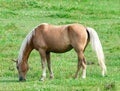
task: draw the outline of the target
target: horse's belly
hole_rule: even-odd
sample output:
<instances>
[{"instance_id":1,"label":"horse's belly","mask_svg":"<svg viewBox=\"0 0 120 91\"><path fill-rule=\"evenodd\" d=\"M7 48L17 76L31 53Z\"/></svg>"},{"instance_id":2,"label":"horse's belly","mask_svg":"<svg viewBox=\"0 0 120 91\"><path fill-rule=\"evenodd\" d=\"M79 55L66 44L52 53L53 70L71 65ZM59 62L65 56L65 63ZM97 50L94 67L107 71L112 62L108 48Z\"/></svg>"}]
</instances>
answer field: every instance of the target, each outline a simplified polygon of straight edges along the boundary
<instances>
[{"instance_id":1,"label":"horse's belly","mask_svg":"<svg viewBox=\"0 0 120 91\"><path fill-rule=\"evenodd\" d=\"M71 48L72 50L72 47L69 39L68 36L58 36L60 37L56 36L58 37L53 38L55 37L50 38L52 37L48 38L47 37L46 43L48 50L48 51L58 53L62 53L70 50Z\"/></svg>"},{"instance_id":2,"label":"horse's belly","mask_svg":"<svg viewBox=\"0 0 120 91\"><path fill-rule=\"evenodd\" d=\"M48 50L46 51L57 53L63 53L68 51L72 49L73 48L70 44L69 46L55 46L48 48Z\"/></svg>"}]
</instances>

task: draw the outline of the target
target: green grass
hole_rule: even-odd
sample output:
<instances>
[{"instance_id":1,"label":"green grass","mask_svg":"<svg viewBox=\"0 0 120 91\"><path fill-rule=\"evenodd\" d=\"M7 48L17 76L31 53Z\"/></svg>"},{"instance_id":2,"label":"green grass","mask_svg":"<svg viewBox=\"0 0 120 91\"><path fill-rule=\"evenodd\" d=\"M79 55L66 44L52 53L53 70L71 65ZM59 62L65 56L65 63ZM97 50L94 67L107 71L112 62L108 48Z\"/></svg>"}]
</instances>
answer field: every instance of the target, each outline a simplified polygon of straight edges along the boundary
<instances>
[{"instance_id":1,"label":"green grass","mask_svg":"<svg viewBox=\"0 0 120 91\"><path fill-rule=\"evenodd\" d=\"M93 1L87 0L0 0L0 91L15 91L19 90L20 91L119 91L120 89L120 9L119 4L120 6L120 0L91 0ZM30 69L27 74L27 82L18 82L18 74L16 68L16 64L11 61L11 59L17 58L20 46L23 40L28 33L36 26L44 22L52 24L60 25L74 23L78 23L95 28L98 33L103 46L104 51L106 59L106 63L108 72L107 77L102 78L100 67L98 66L98 62L94 52L92 52L90 45L86 48L85 54L87 61L92 61L96 64L87 66L87 78L82 80L81 75L81 70L78 79L73 79L73 74L74 76L77 66L77 58L76 54L73 49L69 52L62 54L56 54L52 53L51 58L52 56L52 65L55 77L53 80L49 80L49 75L47 69L47 79L43 82L39 81L41 74L41 69L40 58L38 52L34 50L31 54L29 59L29 63ZM115 86L111 86L111 84L114 85Z\"/></svg>"}]
</instances>

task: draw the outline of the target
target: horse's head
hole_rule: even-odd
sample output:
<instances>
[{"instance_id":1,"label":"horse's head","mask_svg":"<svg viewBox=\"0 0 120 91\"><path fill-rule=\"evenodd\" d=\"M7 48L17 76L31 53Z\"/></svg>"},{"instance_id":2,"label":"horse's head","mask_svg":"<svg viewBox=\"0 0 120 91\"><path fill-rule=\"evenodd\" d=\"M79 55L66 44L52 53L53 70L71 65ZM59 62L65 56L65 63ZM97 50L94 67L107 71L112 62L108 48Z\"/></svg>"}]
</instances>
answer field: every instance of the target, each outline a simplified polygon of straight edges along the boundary
<instances>
[{"instance_id":1,"label":"horse's head","mask_svg":"<svg viewBox=\"0 0 120 91\"><path fill-rule=\"evenodd\" d=\"M13 61L16 62L16 67L18 71L19 79L19 81L25 81L26 79L26 74L28 70L28 64L27 63L23 61L20 63L18 61L19 60Z\"/></svg>"}]
</instances>

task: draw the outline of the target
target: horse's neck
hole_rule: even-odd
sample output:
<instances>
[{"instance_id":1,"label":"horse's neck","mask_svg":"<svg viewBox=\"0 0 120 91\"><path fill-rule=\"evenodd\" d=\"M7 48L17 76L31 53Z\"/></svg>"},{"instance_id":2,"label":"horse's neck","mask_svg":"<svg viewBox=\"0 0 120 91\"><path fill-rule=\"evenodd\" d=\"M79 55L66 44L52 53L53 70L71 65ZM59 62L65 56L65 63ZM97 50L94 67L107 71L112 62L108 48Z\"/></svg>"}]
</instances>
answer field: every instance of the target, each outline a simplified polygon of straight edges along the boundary
<instances>
[{"instance_id":1,"label":"horse's neck","mask_svg":"<svg viewBox=\"0 0 120 91\"><path fill-rule=\"evenodd\" d=\"M27 61L31 52L33 49L31 45L27 45L24 51L22 59L24 60L22 61Z\"/></svg>"},{"instance_id":2,"label":"horse's neck","mask_svg":"<svg viewBox=\"0 0 120 91\"><path fill-rule=\"evenodd\" d=\"M21 46L18 58L18 63L20 63L24 61L25 62L27 62L28 58L30 54L33 49L32 42L30 41L28 42L27 40L24 44L24 40Z\"/></svg>"}]
</instances>

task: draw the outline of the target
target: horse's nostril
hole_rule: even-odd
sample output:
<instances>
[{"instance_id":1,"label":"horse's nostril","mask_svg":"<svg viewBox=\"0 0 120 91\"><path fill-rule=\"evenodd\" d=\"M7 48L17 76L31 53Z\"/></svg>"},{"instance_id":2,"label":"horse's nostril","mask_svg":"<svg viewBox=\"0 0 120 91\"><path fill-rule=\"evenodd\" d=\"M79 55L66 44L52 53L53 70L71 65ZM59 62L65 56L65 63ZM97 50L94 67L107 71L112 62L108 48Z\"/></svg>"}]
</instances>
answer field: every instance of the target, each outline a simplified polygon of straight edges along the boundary
<instances>
[{"instance_id":1,"label":"horse's nostril","mask_svg":"<svg viewBox=\"0 0 120 91\"><path fill-rule=\"evenodd\" d=\"M19 81L26 81L26 79L22 77L19 77Z\"/></svg>"}]
</instances>

